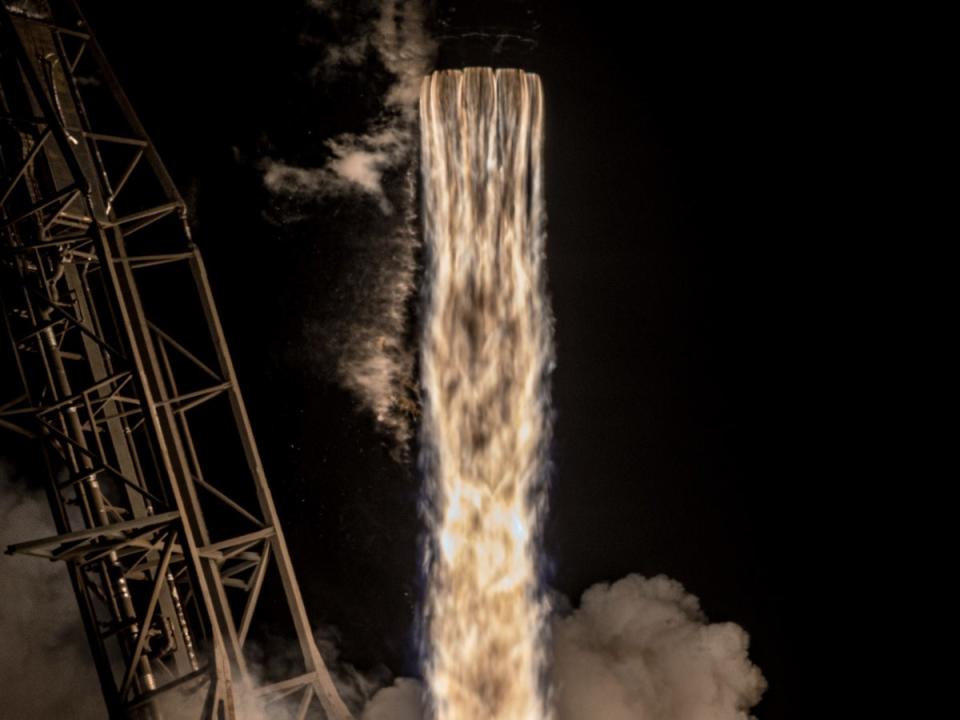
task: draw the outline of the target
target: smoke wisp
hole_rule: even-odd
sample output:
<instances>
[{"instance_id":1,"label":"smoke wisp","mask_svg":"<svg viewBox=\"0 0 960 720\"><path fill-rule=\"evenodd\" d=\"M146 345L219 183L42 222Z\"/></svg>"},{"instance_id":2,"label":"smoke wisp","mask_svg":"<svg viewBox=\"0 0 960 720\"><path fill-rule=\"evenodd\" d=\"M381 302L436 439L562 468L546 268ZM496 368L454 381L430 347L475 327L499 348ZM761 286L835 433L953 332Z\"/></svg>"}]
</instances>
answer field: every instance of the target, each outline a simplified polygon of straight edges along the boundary
<instances>
[{"instance_id":1,"label":"smoke wisp","mask_svg":"<svg viewBox=\"0 0 960 720\"><path fill-rule=\"evenodd\" d=\"M375 17L340 44L328 45L314 74L319 77L348 73L374 58L392 79L380 98L380 109L361 132L344 132L326 140L326 163L310 168L272 157L262 162L263 182L278 204L302 208L304 203L352 197L371 202L374 208L357 210L356 224L365 237L350 240L356 245L356 264L364 269L342 279L340 294L350 295L350 317L323 318L310 330L320 353L331 353L337 382L349 390L383 430L395 439L397 448L404 453L411 438L413 418L419 413L417 383L414 375L415 351L410 338L410 303L414 293L419 243L416 204L416 107L421 77L430 70L436 45L426 32L424 10L419 0L383 0L377 4ZM335 19L340 16L343 2L311 2L313 9ZM361 212L378 214L375 222L361 216ZM302 209L290 214L304 218ZM358 90L364 81L358 74Z\"/></svg>"},{"instance_id":2,"label":"smoke wisp","mask_svg":"<svg viewBox=\"0 0 960 720\"><path fill-rule=\"evenodd\" d=\"M8 545L56 534L45 495L30 489L16 477L12 466L0 458L0 651L0 717L19 718L69 718L73 720L98 720L106 716L93 663L80 620L76 600L63 563L53 563L27 556L9 556L1 553Z\"/></svg>"}]
</instances>

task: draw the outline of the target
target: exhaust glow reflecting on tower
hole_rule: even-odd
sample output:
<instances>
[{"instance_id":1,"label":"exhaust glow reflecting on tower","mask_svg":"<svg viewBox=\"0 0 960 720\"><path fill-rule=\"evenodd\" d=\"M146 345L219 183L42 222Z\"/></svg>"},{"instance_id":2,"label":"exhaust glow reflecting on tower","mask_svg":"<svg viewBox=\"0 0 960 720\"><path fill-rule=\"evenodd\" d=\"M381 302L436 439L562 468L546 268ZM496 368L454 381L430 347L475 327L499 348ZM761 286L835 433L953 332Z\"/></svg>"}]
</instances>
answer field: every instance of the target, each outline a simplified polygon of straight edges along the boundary
<instances>
[{"instance_id":1,"label":"exhaust glow reflecting on tower","mask_svg":"<svg viewBox=\"0 0 960 720\"><path fill-rule=\"evenodd\" d=\"M521 71L474 68L434 73L423 81L420 104L428 295L422 353L424 404L424 448L431 538L428 569L426 677L436 720L539 720L547 716L542 688L545 607L537 588L537 546L545 500L542 473L550 424L547 377L553 361L551 317L545 291L545 238L542 161L543 137L543 99L539 77Z\"/></svg>"}]
</instances>

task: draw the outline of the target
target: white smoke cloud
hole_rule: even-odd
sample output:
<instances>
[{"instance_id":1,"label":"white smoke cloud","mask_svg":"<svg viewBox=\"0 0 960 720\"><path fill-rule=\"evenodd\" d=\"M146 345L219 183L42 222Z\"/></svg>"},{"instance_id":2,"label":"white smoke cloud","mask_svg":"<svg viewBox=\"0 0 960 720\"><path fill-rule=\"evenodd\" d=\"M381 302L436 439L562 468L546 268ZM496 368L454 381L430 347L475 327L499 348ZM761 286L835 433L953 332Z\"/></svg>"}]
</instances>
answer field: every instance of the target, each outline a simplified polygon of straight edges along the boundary
<instances>
[{"instance_id":1,"label":"white smoke cloud","mask_svg":"<svg viewBox=\"0 0 960 720\"><path fill-rule=\"evenodd\" d=\"M17 476L11 464L0 457L0 653L0 717L19 720L57 718L73 720L101 720L107 715L100 691L100 687L75 598L64 564L27 556L9 556L1 552L12 544L56 534L48 502L42 492L28 488ZM338 662L335 631L318 628L317 641L344 699L359 708L385 681L386 670L364 676L345 663ZM235 681L233 687L243 720L293 720L297 698L265 708L252 690ZM200 716L205 694L171 692L160 695L159 702L163 717L172 720L195 720ZM299 647L276 645L249 663L254 682L260 684L266 664L289 669L299 655Z\"/></svg>"},{"instance_id":2,"label":"white smoke cloud","mask_svg":"<svg viewBox=\"0 0 960 720\"><path fill-rule=\"evenodd\" d=\"M418 1L384 0L374 36L374 43L385 65L397 79L388 92L385 101L387 106L399 109L408 123L416 120L419 92L422 79L431 69L437 43L426 33L426 17L422 3Z\"/></svg>"},{"instance_id":3,"label":"white smoke cloud","mask_svg":"<svg viewBox=\"0 0 960 720\"><path fill-rule=\"evenodd\" d=\"M748 660L748 633L733 623L709 624L699 607L698 599L685 591L681 584L662 575L648 579L638 575L631 575L611 585L598 583L583 594L580 607L568 616L556 620L553 627L553 679L559 720L583 720L602 717L606 720L747 720L747 711L757 703L767 685L759 669Z\"/></svg>"},{"instance_id":4,"label":"white smoke cloud","mask_svg":"<svg viewBox=\"0 0 960 720\"><path fill-rule=\"evenodd\" d=\"M324 71L362 64L371 47L394 79L383 97L384 113L371 120L365 133L343 133L327 141L332 156L321 168L296 168L271 159L264 161L265 181L271 190L304 195L340 195L350 188L386 200L381 180L384 170L409 162L413 141L413 125L416 119L420 80L431 70L436 44L425 31L425 14L420 0L381 0L378 17L371 27L362 28L360 36L338 45L327 45L321 67ZM336 2L311 2L315 10L331 13L337 12ZM389 204L382 206L389 213Z\"/></svg>"},{"instance_id":5,"label":"white smoke cloud","mask_svg":"<svg viewBox=\"0 0 960 720\"><path fill-rule=\"evenodd\" d=\"M579 608L554 617L551 636L552 698L558 720L745 720L767 686L761 671L748 660L748 633L733 623L708 623L696 598L675 581L661 575L653 578L631 575L615 583L594 585L583 594ZM0 585L4 596L0 608L0 676L3 680L3 717L57 717L91 720L105 716L97 678L82 629L74 596L63 566L34 558L0 555ZM415 679L399 678L385 688L385 669L363 675L337 658L335 632L318 630L318 643L344 699L355 708L363 707L360 720L424 720L423 685ZM0 459L0 546L52 534L54 529L45 497L16 480L9 464ZM281 707L263 714L245 701L247 713L262 720L287 717ZM283 662L282 649L273 648L261 658L263 663Z\"/></svg>"},{"instance_id":6,"label":"white smoke cloud","mask_svg":"<svg viewBox=\"0 0 960 720\"><path fill-rule=\"evenodd\" d=\"M361 66L373 52L393 78L381 100L382 109L360 133L343 133L327 140L328 158L321 167L301 167L275 158L262 161L264 185L277 196L301 201L316 198L354 196L372 199L383 216L392 219L383 231L366 230L363 286L350 289L356 296L352 318L331 320L319 332L326 352L336 352L337 380L355 395L384 431L392 434L402 455L412 436L411 419L417 411L414 349L408 339L410 301L415 291L416 253L420 241L416 226L416 122L420 80L430 71L437 45L425 30L425 13L421 0L380 0L375 19L338 45L326 46L316 74L327 74ZM334 19L340 16L342 1L311 2L312 7ZM370 226L358 217L357 226Z\"/></svg>"},{"instance_id":7,"label":"white smoke cloud","mask_svg":"<svg viewBox=\"0 0 960 720\"><path fill-rule=\"evenodd\" d=\"M681 584L664 576L649 578L631 574L614 584L596 584L583 594L579 609L554 618L551 638L552 700L557 720L748 720L750 709L758 703L767 685L761 671L748 659L748 634L734 623L709 623L700 608L698 599L686 591ZM376 694L364 709L363 720L424 719L421 683L402 678Z\"/></svg>"},{"instance_id":8,"label":"white smoke cloud","mask_svg":"<svg viewBox=\"0 0 960 720\"><path fill-rule=\"evenodd\" d=\"M423 687L421 683L409 678L398 678L393 685L382 689L374 696L364 709L361 720L423 720Z\"/></svg>"},{"instance_id":9,"label":"white smoke cloud","mask_svg":"<svg viewBox=\"0 0 960 720\"><path fill-rule=\"evenodd\" d=\"M392 214L394 209L385 192L382 183L383 173L409 159L409 135L388 123L382 123L381 127L361 135L345 133L325 142L331 154L327 164L320 168L305 168L270 159L263 161L263 181L268 190L275 194L301 198L347 195L353 193L366 194L376 199L382 212L386 215Z\"/></svg>"},{"instance_id":10,"label":"white smoke cloud","mask_svg":"<svg viewBox=\"0 0 960 720\"><path fill-rule=\"evenodd\" d=\"M387 163L389 156L384 152L371 151L342 145L335 141L331 141L330 145L335 157L330 162L330 168L336 176L344 179L348 182L358 185L364 190L372 194L382 195L381 177L382 173L381 168Z\"/></svg>"},{"instance_id":11,"label":"white smoke cloud","mask_svg":"<svg viewBox=\"0 0 960 720\"><path fill-rule=\"evenodd\" d=\"M99 684L83 630L75 597L64 566L32 557L0 555L0 716L12 718L70 718L74 720L99 720L107 715L99 691ZM52 535L55 531L49 506L43 494L29 489L15 478L11 465L0 458L0 551L14 543Z\"/></svg>"}]
</instances>

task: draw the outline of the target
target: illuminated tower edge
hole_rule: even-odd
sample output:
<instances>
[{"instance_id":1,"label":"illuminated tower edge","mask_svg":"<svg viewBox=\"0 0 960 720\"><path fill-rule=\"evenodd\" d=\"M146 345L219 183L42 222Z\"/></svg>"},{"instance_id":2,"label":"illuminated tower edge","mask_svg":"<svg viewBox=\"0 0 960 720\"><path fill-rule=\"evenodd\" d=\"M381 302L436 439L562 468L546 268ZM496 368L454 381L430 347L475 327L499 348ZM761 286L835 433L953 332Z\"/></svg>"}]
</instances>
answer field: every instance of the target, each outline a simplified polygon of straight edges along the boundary
<instances>
[{"instance_id":1,"label":"illuminated tower edge","mask_svg":"<svg viewBox=\"0 0 960 720\"><path fill-rule=\"evenodd\" d=\"M10 363L22 392L0 405L0 427L41 439L49 471L48 493L57 535L12 546L7 550L66 563L110 718L242 718L249 707L287 702L297 718L319 717L340 720L351 717L318 653L199 251L190 239L185 205L74 2L55 1L0 8L0 302L13 350ZM250 645L275 625L278 607L297 642L297 657L281 669L252 665Z\"/></svg>"}]
</instances>

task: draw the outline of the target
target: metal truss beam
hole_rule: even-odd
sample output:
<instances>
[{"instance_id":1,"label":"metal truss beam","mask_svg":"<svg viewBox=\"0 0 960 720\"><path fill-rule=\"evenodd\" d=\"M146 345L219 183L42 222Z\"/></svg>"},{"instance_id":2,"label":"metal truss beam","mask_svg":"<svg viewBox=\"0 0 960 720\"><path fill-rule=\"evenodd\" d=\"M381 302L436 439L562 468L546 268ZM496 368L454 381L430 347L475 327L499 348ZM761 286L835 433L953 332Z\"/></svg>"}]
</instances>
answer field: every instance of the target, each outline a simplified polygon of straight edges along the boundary
<instances>
[{"instance_id":1,"label":"metal truss beam","mask_svg":"<svg viewBox=\"0 0 960 720\"><path fill-rule=\"evenodd\" d=\"M350 718L316 646L200 253L192 242L183 201L74 2L51 0L51 17L28 17L0 7L0 299L21 389L14 400L0 404L0 429L42 439L50 473L49 494L57 535L13 545L7 550L64 562L69 570L111 718L161 718L171 698L193 695L196 719L237 717L240 687L269 704L287 702L298 719L317 712L331 720ZM258 608L267 593L282 599L296 636L301 668L292 677L262 681L248 672L248 645L258 631ZM189 317L171 316L157 287L184 293L177 306L196 305ZM239 457L220 466L210 458L223 437L232 437ZM85 88L93 84L108 91L90 99ZM101 116L115 118L111 126L99 125Z\"/></svg>"}]
</instances>

